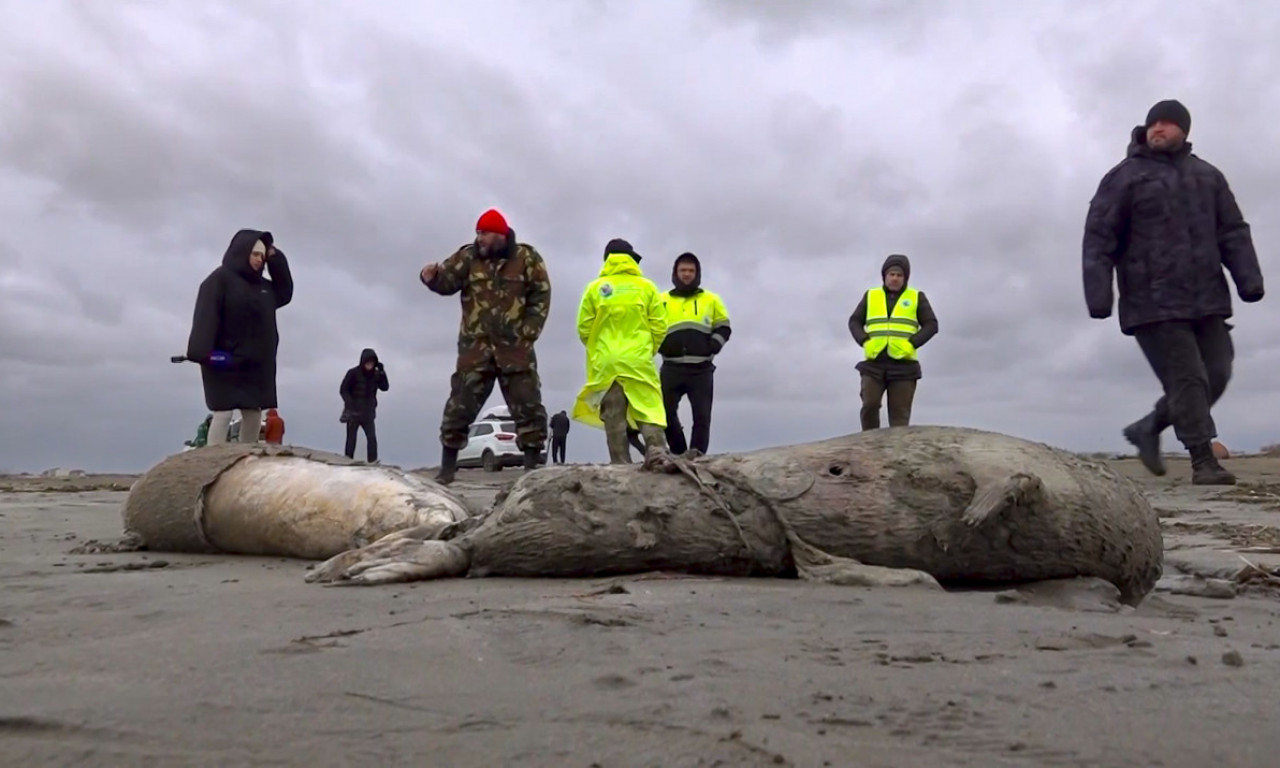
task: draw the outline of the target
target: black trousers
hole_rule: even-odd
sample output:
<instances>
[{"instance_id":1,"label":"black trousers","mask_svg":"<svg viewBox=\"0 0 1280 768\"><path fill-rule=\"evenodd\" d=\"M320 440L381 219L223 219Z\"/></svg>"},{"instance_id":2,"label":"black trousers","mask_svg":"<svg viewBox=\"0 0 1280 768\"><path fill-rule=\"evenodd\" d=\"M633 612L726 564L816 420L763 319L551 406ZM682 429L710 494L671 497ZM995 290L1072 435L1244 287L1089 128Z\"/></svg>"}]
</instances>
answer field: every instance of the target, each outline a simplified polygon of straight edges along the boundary
<instances>
[{"instance_id":1,"label":"black trousers","mask_svg":"<svg viewBox=\"0 0 1280 768\"><path fill-rule=\"evenodd\" d=\"M692 365L672 363L663 363L660 373L667 423L665 434L671 454L680 455L690 448L706 455L709 445L711 418L714 393L714 364ZM689 444L687 444L678 415L678 406L682 398L688 395L693 421Z\"/></svg>"},{"instance_id":2,"label":"black trousers","mask_svg":"<svg viewBox=\"0 0 1280 768\"><path fill-rule=\"evenodd\" d=\"M1234 348L1230 333L1231 326L1221 317L1209 317L1196 321L1174 321L1157 323L1136 328L1134 336L1153 371L1160 381L1164 392L1148 416L1157 433L1172 425L1176 437L1186 448L1211 442L1218 434L1209 409L1223 394L1231 377L1234 357Z\"/></svg>"},{"instance_id":3,"label":"black trousers","mask_svg":"<svg viewBox=\"0 0 1280 768\"><path fill-rule=\"evenodd\" d=\"M565 464L566 445L567 435L552 435L551 442L551 462Z\"/></svg>"},{"instance_id":4,"label":"black trousers","mask_svg":"<svg viewBox=\"0 0 1280 768\"><path fill-rule=\"evenodd\" d=\"M345 455L349 458L354 458L357 440L357 430L362 428L365 432L367 461L371 463L377 460L378 448L374 416L366 415L353 416L346 424L346 432Z\"/></svg>"}]
</instances>

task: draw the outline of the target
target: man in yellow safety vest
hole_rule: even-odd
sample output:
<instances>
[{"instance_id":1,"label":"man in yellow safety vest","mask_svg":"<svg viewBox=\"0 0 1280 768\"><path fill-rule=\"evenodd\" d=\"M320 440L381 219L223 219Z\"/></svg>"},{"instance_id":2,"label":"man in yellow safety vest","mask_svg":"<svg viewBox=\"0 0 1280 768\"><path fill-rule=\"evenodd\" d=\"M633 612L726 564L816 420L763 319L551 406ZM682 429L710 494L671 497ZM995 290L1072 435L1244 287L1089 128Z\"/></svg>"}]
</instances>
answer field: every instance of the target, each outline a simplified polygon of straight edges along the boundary
<instances>
[{"instance_id":1,"label":"man in yellow safety vest","mask_svg":"<svg viewBox=\"0 0 1280 768\"><path fill-rule=\"evenodd\" d=\"M907 285L910 275L910 262L904 254L893 254L886 259L881 268L883 285L867 290L848 320L850 333L863 350L863 359L856 366L861 375L861 429L866 430L879 428L881 403L887 392L889 426L908 426L917 384L922 375L917 351L938 332L937 319L924 293Z\"/></svg>"},{"instance_id":2,"label":"man in yellow safety vest","mask_svg":"<svg viewBox=\"0 0 1280 768\"><path fill-rule=\"evenodd\" d=\"M665 402L667 425L665 434L671 453L692 458L706 454L709 446L714 387L715 357L723 349L731 334L730 318L720 295L701 287L701 263L693 252L685 252L674 261L672 277L673 287L661 296L668 320L667 334L659 350L662 360L660 376ZM686 442L678 414L679 400L688 395L692 418L690 440Z\"/></svg>"}]
</instances>

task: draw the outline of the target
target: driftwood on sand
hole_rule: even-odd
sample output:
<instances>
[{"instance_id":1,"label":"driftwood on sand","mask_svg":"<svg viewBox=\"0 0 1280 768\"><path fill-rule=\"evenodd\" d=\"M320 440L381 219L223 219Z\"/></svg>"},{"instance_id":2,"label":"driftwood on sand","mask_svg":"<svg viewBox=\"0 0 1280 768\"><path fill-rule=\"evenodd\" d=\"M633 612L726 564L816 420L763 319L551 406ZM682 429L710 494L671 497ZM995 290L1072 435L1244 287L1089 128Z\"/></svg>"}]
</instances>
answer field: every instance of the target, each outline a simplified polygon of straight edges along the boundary
<instances>
[{"instance_id":1,"label":"driftwood on sand","mask_svg":"<svg viewBox=\"0 0 1280 768\"><path fill-rule=\"evenodd\" d=\"M410 530L423 537L435 537L447 527L473 515L465 501L442 486L394 468L357 463L338 455L287 446L230 443L204 447L170 456L145 473L132 487L123 507L125 535L135 546L155 551L271 555L321 560L368 544L394 532Z\"/></svg>"},{"instance_id":2,"label":"driftwood on sand","mask_svg":"<svg viewBox=\"0 0 1280 768\"><path fill-rule=\"evenodd\" d=\"M366 584L460 576L588 576L664 570L703 574L789 576L841 584L999 584L1094 576L1116 585L1124 602L1137 603L1152 589L1162 572L1163 543L1157 516L1136 484L1102 465L1040 443L967 428L921 426L870 431L819 442L688 460L666 458L640 465L548 467L523 475L489 513L434 532L421 529L393 533L369 545L336 555L310 573L307 581L331 584Z\"/></svg>"}]
</instances>

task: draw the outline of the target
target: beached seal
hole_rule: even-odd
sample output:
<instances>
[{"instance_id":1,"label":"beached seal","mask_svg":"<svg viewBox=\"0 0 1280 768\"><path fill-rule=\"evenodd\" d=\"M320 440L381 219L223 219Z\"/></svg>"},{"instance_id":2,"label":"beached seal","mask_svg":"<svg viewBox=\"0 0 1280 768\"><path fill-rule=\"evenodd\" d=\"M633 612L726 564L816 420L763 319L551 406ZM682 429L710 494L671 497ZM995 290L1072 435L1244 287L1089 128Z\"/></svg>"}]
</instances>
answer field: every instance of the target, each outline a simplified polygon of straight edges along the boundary
<instances>
[{"instance_id":1,"label":"beached seal","mask_svg":"<svg viewBox=\"0 0 1280 768\"><path fill-rule=\"evenodd\" d=\"M522 476L489 514L445 529L440 535L407 530L331 559L308 574L307 581L331 584L368 584L456 576L589 576L663 570L702 574L788 576L845 584L1001 584L1089 576L1113 583L1127 604L1140 602L1162 575L1163 543L1158 518L1137 484L1100 464L1047 445L997 433L959 427L915 426L868 431L813 443L701 458L691 462L666 458L666 466L563 466L540 469Z\"/></svg>"},{"instance_id":2,"label":"beached seal","mask_svg":"<svg viewBox=\"0 0 1280 768\"><path fill-rule=\"evenodd\" d=\"M172 455L146 472L132 487L123 508L125 534L150 551L209 552L280 556L322 560L380 539L391 532L411 529L423 536L433 536L472 514L466 502L445 487L395 468L358 463L341 456L287 445L226 443Z\"/></svg>"}]
</instances>

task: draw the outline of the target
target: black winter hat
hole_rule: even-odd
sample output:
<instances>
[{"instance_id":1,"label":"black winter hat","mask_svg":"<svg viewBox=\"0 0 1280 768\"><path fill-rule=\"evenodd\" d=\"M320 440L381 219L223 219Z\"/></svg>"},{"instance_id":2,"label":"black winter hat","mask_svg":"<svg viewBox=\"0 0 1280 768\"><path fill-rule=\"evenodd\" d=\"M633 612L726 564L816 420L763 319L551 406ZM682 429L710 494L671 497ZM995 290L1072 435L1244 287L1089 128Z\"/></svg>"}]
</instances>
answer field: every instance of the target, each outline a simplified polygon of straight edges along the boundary
<instances>
[{"instance_id":1,"label":"black winter hat","mask_svg":"<svg viewBox=\"0 0 1280 768\"><path fill-rule=\"evenodd\" d=\"M622 253L630 255L638 264L641 260L641 257L627 240L619 238L614 238L609 241L605 247L604 253L604 257L607 261L608 256L613 253Z\"/></svg>"},{"instance_id":2,"label":"black winter hat","mask_svg":"<svg viewBox=\"0 0 1280 768\"><path fill-rule=\"evenodd\" d=\"M909 281L911 270L910 262L907 256L903 254L891 254L884 261L881 268L881 272L882 280L886 272L892 267L897 266L903 271L904 279L904 284Z\"/></svg>"},{"instance_id":3,"label":"black winter hat","mask_svg":"<svg viewBox=\"0 0 1280 768\"><path fill-rule=\"evenodd\" d=\"M1188 109L1179 100L1161 100L1149 109L1144 125L1145 128L1150 128L1156 121L1163 120L1173 123L1179 127L1185 134L1189 134L1191 123L1191 117Z\"/></svg>"}]
</instances>

